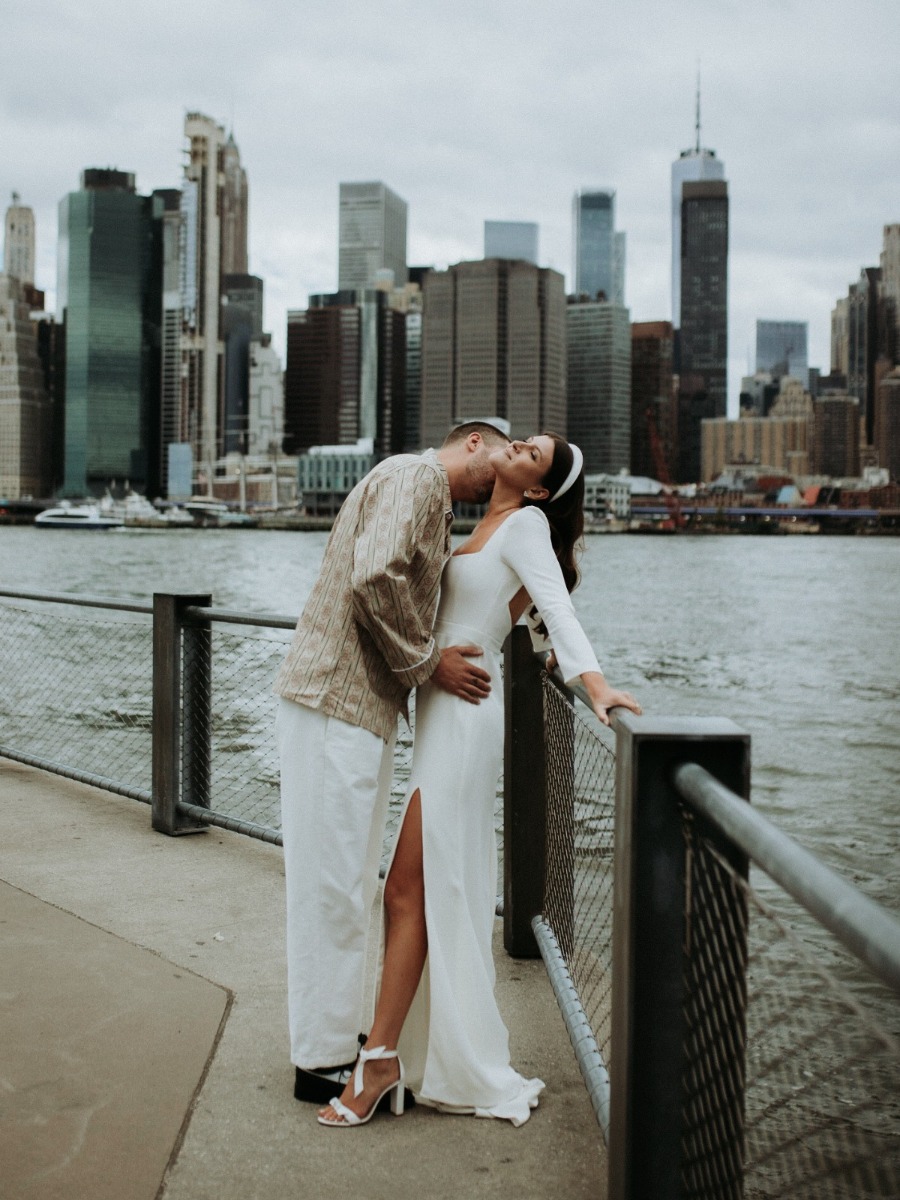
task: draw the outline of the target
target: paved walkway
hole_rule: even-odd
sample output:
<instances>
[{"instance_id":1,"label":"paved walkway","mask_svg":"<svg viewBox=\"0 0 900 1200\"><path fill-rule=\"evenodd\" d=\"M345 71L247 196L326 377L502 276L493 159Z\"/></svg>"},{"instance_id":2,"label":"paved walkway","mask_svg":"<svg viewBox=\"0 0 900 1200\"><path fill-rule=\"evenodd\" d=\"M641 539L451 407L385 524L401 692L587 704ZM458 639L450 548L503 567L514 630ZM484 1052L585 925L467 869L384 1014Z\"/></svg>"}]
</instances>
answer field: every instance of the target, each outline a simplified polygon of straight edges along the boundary
<instances>
[{"instance_id":1,"label":"paved walkway","mask_svg":"<svg viewBox=\"0 0 900 1200\"><path fill-rule=\"evenodd\" d=\"M286 1042L281 850L223 831L171 839L151 832L149 810L144 805L0 759L0 1198L6 1200L268 1200L438 1200L463 1197L539 1200L559 1194L573 1200L605 1196L605 1165L599 1132L541 963L509 960L497 939L498 997L510 1030L514 1062L527 1075L540 1075L548 1083L540 1107L524 1127L412 1109L401 1120L381 1115L362 1130L333 1132L316 1125L311 1107L294 1102Z\"/></svg>"}]
</instances>

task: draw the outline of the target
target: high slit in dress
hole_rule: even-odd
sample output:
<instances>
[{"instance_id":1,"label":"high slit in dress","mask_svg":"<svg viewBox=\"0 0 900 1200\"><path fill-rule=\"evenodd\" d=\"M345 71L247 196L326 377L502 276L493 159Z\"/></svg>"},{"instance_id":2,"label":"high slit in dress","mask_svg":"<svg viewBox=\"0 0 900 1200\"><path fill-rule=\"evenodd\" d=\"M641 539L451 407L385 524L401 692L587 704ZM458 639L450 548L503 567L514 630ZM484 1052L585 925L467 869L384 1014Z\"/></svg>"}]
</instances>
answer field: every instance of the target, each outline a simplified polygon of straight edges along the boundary
<instances>
[{"instance_id":1,"label":"high slit in dress","mask_svg":"<svg viewBox=\"0 0 900 1200\"><path fill-rule=\"evenodd\" d=\"M425 910L429 948L422 977L398 1044L408 1083L421 1102L449 1111L508 1119L516 1126L527 1120L545 1084L539 1079L525 1079L510 1065L508 1033L496 1005L492 937L497 891L497 853L494 824L495 794L502 767L504 732L501 663L503 643L511 628L510 603L523 586L540 613L566 681L598 668L597 659L578 622L551 545L549 526L542 511L529 505L508 517L479 551L453 555L444 570L434 636L441 647L472 642L483 648L483 656L473 660L491 674L491 695L475 706L428 683L417 690L414 748L406 804L417 789L421 797Z\"/></svg>"}]
</instances>

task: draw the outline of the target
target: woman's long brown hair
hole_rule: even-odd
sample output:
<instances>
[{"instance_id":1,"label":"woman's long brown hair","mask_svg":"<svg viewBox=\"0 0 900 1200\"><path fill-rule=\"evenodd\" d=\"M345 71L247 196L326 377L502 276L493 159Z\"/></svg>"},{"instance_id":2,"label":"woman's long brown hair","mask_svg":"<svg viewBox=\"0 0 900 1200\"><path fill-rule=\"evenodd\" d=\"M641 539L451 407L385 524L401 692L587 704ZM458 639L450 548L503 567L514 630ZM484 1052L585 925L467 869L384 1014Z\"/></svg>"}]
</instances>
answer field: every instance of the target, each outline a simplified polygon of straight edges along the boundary
<instances>
[{"instance_id":1,"label":"woman's long brown hair","mask_svg":"<svg viewBox=\"0 0 900 1200\"><path fill-rule=\"evenodd\" d=\"M567 590L571 593L579 582L580 574L577 564L577 554L580 550L584 527L584 476L583 469L568 490L557 500L533 500L526 498L524 504L537 506L544 512L550 525L552 545L562 571ZM544 431L544 436L549 436L554 442L553 461L541 483L553 497L566 478L573 464L573 454L568 442L559 435L550 431Z\"/></svg>"}]
</instances>

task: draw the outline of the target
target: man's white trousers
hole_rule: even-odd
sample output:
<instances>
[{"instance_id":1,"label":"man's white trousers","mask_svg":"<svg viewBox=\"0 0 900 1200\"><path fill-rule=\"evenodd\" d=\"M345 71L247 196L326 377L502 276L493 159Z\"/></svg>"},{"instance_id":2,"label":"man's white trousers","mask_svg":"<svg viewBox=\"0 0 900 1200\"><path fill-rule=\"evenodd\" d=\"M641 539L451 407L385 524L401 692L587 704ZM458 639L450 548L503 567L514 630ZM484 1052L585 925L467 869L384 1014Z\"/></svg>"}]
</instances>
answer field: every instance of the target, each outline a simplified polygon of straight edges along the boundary
<instances>
[{"instance_id":1,"label":"man's white trousers","mask_svg":"<svg viewBox=\"0 0 900 1200\"><path fill-rule=\"evenodd\" d=\"M276 729L281 768L281 797L287 908L287 952L291 1057L293 1064L309 1069L353 1061L358 1053L358 1033L367 1031L371 1020L373 996L366 994L366 968L372 908L376 896L393 765L393 737L388 744L374 733L282 698L279 702Z\"/></svg>"}]
</instances>

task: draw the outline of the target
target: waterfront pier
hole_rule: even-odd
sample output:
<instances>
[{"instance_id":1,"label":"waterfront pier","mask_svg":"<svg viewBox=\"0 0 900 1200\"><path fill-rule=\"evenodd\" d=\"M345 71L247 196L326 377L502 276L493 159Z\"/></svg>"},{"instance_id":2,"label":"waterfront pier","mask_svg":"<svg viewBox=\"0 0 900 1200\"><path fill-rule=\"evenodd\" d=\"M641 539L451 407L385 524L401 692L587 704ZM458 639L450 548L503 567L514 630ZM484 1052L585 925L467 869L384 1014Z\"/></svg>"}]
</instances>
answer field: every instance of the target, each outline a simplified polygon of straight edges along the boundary
<instances>
[{"instance_id":1,"label":"waterfront pier","mask_svg":"<svg viewBox=\"0 0 900 1200\"><path fill-rule=\"evenodd\" d=\"M497 945L498 993L517 1067L548 1082L540 1107L525 1127L413 1108L400 1119L382 1114L362 1130L328 1131L316 1124L313 1106L295 1102L287 1038L282 859L280 848L218 829L199 837L167 838L151 833L148 808L125 798L0 758L0 939L2 943L4 1036L0 1038L2 1195L27 1200L281 1200L288 1196L316 1200L443 1200L448 1197L542 1200L557 1191L578 1200L605 1196L605 1154L590 1104L541 961L511 960Z\"/></svg>"}]
</instances>

